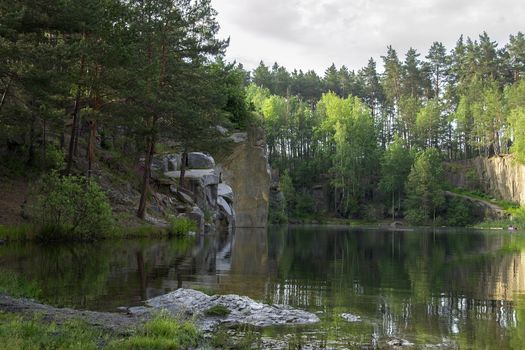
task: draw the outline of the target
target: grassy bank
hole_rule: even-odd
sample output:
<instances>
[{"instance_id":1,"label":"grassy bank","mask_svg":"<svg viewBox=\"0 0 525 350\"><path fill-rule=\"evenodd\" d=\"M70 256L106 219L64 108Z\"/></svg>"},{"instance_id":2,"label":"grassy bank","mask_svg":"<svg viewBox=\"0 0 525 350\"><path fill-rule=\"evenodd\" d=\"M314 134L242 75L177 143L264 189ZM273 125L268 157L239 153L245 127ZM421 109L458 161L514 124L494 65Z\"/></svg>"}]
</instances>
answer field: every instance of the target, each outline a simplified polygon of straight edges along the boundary
<instances>
[{"instance_id":1,"label":"grassy bank","mask_svg":"<svg viewBox=\"0 0 525 350\"><path fill-rule=\"evenodd\" d=\"M165 315L159 315L133 331L131 336L118 335L77 320L68 321L62 324L50 322L37 315L29 319L19 315L7 312L0 312L0 343L4 349L88 349L106 349L110 350L125 349L183 349L200 347L201 343L206 348L202 335L192 322L180 322Z\"/></svg>"},{"instance_id":2,"label":"grassy bank","mask_svg":"<svg viewBox=\"0 0 525 350\"><path fill-rule=\"evenodd\" d=\"M173 232L168 228L161 227L150 225L146 225L131 227L115 227L105 232L99 234L96 238L90 237L87 238L73 235L59 227L41 227L31 224L22 224L18 225L0 225L0 241L7 242L26 242L30 241L41 242L62 242L66 241L77 242L98 240L105 239L122 239L145 238L160 238L173 236Z\"/></svg>"}]
</instances>

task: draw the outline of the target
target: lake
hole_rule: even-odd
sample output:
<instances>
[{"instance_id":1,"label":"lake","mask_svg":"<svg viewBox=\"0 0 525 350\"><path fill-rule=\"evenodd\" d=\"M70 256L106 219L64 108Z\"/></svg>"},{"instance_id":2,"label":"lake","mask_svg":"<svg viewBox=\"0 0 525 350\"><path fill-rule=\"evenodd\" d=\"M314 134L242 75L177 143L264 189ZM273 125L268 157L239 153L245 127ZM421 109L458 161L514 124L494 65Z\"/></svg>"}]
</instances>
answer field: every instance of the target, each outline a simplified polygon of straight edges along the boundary
<instances>
[{"instance_id":1,"label":"lake","mask_svg":"<svg viewBox=\"0 0 525 350\"><path fill-rule=\"evenodd\" d=\"M0 247L0 269L14 271L41 290L41 300L54 305L105 311L116 311L118 307L140 305L143 300L185 287L225 294L231 293L245 295L264 302L284 304L314 312L320 317L321 323L313 326L269 328L259 332L266 338L290 340L315 347L336 348L379 348L393 339L404 339L419 348L502 349L525 349L525 235L502 231L490 232L470 230L433 230L391 231L378 229L319 226L291 226L262 229L238 229L235 233L177 240L150 240L106 241L93 244L56 245L10 244ZM342 314L351 314L353 323L343 319Z\"/></svg>"}]
</instances>

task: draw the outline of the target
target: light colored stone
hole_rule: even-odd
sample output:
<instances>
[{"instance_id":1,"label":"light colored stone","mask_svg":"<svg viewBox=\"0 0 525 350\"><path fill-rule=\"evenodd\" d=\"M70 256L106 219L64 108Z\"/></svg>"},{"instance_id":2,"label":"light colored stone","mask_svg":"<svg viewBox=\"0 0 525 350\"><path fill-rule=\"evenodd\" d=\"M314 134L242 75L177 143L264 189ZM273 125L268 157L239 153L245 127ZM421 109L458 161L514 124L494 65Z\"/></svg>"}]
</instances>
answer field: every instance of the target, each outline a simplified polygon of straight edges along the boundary
<instances>
[{"instance_id":1,"label":"light colored stone","mask_svg":"<svg viewBox=\"0 0 525 350\"><path fill-rule=\"evenodd\" d=\"M230 186L224 183L219 183L218 186L218 196L223 197L228 200L229 200L232 204L234 195L233 190Z\"/></svg>"},{"instance_id":2,"label":"light colored stone","mask_svg":"<svg viewBox=\"0 0 525 350\"><path fill-rule=\"evenodd\" d=\"M206 329L210 329L220 324L224 324L229 326L242 325L249 325L259 327L264 327L289 324L311 324L319 322L319 318L314 314L301 310L295 309L282 305L270 305L257 302L246 296L230 295L219 295L209 296L201 292L189 289L179 289L171 293L147 300L146 305L150 307L153 312L160 310L166 310L173 315L187 314L200 316L199 322ZM230 311L229 315L209 317L205 315L206 310L217 305L222 305ZM134 309L135 312L142 313L144 309Z\"/></svg>"},{"instance_id":3,"label":"light colored stone","mask_svg":"<svg viewBox=\"0 0 525 350\"><path fill-rule=\"evenodd\" d=\"M361 322L361 318L360 316L349 313L344 313L340 315L345 321L350 322Z\"/></svg>"},{"instance_id":4,"label":"light colored stone","mask_svg":"<svg viewBox=\"0 0 525 350\"><path fill-rule=\"evenodd\" d=\"M228 204L224 198L219 196L217 200L217 203L219 207L220 208L230 217L234 216L233 215L233 211L229 204Z\"/></svg>"}]
</instances>

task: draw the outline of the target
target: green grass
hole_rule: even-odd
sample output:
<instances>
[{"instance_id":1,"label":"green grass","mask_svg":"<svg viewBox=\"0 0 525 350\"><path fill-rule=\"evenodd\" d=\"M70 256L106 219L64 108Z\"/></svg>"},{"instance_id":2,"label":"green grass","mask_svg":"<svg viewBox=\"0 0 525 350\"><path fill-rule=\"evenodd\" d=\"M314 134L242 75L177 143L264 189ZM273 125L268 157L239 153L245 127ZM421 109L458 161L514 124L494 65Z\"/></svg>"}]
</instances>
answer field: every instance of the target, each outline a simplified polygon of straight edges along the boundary
<instances>
[{"instance_id":1,"label":"green grass","mask_svg":"<svg viewBox=\"0 0 525 350\"><path fill-rule=\"evenodd\" d=\"M185 349L197 347L201 341L202 337L200 332L192 322L179 322L165 314L161 313L151 320L146 323L143 328L138 331L137 334L126 339L116 340L109 345L107 349L115 350L119 349L140 350L152 350Z\"/></svg>"},{"instance_id":2,"label":"green grass","mask_svg":"<svg viewBox=\"0 0 525 350\"><path fill-rule=\"evenodd\" d=\"M203 339L201 334L192 322L179 322L165 315L160 315L149 321L137 330L135 334L129 337L114 334L77 320L66 321L63 325L45 321L42 317L37 315L29 319L12 313L0 312L0 348L13 350L24 349L37 349L41 350L62 349L84 349L88 350L103 349L118 350L122 349L159 350L198 348Z\"/></svg>"},{"instance_id":3,"label":"green grass","mask_svg":"<svg viewBox=\"0 0 525 350\"><path fill-rule=\"evenodd\" d=\"M40 228L32 224L23 224L19 225L0 225L0 239L9 242L40 241L54 241L53 237L58 237L60 241L81 241L82 239L66 233L62 232L60 227L50 226L46 226ZM150 225L142 225L134 227L114 227L110 230L101 234L97 239L122 239L145 238L162 238L167 237L171 234L168 229L161 227Z\"/></svg>"},{"instance_id":4,"label":"green grass","mask_svg":"<svg viewBox=\"0 0 525 350\"><path fill-rule=\"evenodd\" d=\"M189 218L181 217L175 217L170 220L170 226L168 230L170 234L179 237L186 235L191 232L195 232L197 230L197 226L195 222Z\"/></svg>"},{"instance_id":5,"label":"green grass","mask_svg":"<svg viewBox=\"0 0 525 350\"><path fill-rule=\"evenodd\" d=\"M79 349L92 350L99 349L110 340L109 335L103 331L79 321L70 321L60 325L44 322L41 317L36 316L31 319L25 319L18 315L2 312L0 312L0 347L3 349L10 349L14 350L21 349Z\"/></svg>"},{"instance_id":6,"label":"green grass","mask_svg":"<svg viewBox=\"0 0 525 350\"><path fill-rule=\"evenodd\" d=\"M466 189L462 188L449 188L448 190L454 193L467 196L476 199L486 201L493 204L498 206L503 209L507 211L513 209L519 208L519 204L510 201L500 200L493 197L483 192L479 191L470 191Z\"/></svg>"}]
</instances>

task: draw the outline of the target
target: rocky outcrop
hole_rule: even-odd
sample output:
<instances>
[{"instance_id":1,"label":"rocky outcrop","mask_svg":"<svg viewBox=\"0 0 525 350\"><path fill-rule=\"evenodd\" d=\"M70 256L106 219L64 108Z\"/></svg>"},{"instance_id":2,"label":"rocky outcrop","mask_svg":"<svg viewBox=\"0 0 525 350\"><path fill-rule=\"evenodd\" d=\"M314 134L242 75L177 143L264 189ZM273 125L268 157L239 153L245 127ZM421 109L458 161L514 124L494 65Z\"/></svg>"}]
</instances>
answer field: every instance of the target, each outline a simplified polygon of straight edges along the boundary
<instances>
[{"instance_id":1,"label":"rocky outcrop","mask_svg":"<svg viewBox=\"0 0 525 350\"><path fill-rule=\"evenodd\" d=\"M195 221L200 232L216 229L230 229L234 227L235 221L235 212L233 208L233 193L231 187L221 181L215 166L215 160L209 154L201 152L190 152L188 156L187 166L184 177L183 186L179 188L181 156L176 154L157 155L152 165L152 172L160 191L166 193L155 195L163 197L163 202L175 202L173 214L186 217ZM169 208L169 203L165 206Z\"/></svg>"},{"instance_id":2,"label":"rocky outcrop","mask_svg":"<svg viewBox=\"0 0 525 350\"><path fill-rule=\"evenodd\" d=\"M230 138L233 143L233 150L219 161L217 168L223 181L230 185L233 190L233 204L236 215L236 227L267 227L269 199L270 179L270 170L266 153L265 137L263 130L259 128L251 127L247 133L239 133L233 134Z\"/></svg>"},{"instance_id":3,"label":"rocky outcrop","mask_svg":"<svg viewBox=\"0 0 525 350\"><path fill-rule=\"evenodd\" d=\"M453 198L459 198L463 201L466 202L473 211L473 213L477 218L481 219L486 219L495 220L504 219L508 217L508 213L504 210L498 206L486 201L479 199L474 198L467 196L454 193L449 191L445 191L444 193L446 197Z\"/></svg>"},{"instance_id":4,"label":"rocky outcrop","mask_svg":"<svg viewBox=\"0 0 525 350\"><path fill-rule=\"evenodd\" d=\"M190 316L197 316L199 325L206 330L211 330L220 324L229 326L244 325L249 325L257 327L265 327L279 325L302 324L311 324L319 322L319 318L315 314L281 305L271 305L259 303L245 296L231 295L219 295L209 296L201 292L189 289L179 289L171 293L150 299L145 302L148 307L129 308L130 313L140 315L165 310L174 316L184 314ZM210 316L207 311L219 305L224 311L222 315Z\"/></svg>"},{"instance_id":5,"label":"rocky outcrop","mask_svg":"<svg viewBox=\"0 0 525 350\"><path fill-rule=\"evenodd\" d=\"M454 186L466 188L472 190L482 190L500 199L515 202L525 206L525 166L515 162L512 156L497 156L489 158L483 157L479 157L469 160L453 162L445 164L447 180Z\"/></svg>"}]
</instances>

